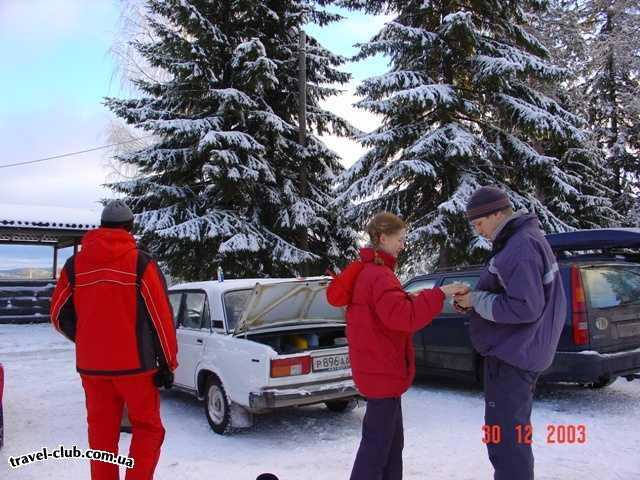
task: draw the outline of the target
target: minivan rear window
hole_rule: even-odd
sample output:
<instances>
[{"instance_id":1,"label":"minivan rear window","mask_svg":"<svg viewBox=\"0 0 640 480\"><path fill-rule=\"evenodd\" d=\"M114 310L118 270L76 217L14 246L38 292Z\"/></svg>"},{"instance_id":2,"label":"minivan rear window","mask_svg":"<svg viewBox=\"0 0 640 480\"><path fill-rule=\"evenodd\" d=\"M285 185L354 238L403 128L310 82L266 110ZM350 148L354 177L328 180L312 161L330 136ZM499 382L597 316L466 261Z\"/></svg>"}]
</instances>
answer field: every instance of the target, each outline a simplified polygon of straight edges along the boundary
<instances>
[{"instance_id":1,"label":"minivan rear window","mask_svg":"<svg viewBox=\"0 0 640 480\"><path fill-rule=\"evenodd\" d=\"M618 266L610 265L602 266L582 267L582 278L587 288L587 295L590 308L599 309L613 308L632 304L636 304L640 305L640 265L622 265Z\"/></svg>"},{"instance_id":2,"label":"minivan rear window","mask_svg":"<svg viewBox=\"0 0 640 480\"><path fill-rule=\"evenodd\" d=\"M417 292L423 289L433 289L437 282L437 279L427 279L425 280L419 280L412 283L406 286L405 291L409 293Z\"/></svg>"}]
</instances>

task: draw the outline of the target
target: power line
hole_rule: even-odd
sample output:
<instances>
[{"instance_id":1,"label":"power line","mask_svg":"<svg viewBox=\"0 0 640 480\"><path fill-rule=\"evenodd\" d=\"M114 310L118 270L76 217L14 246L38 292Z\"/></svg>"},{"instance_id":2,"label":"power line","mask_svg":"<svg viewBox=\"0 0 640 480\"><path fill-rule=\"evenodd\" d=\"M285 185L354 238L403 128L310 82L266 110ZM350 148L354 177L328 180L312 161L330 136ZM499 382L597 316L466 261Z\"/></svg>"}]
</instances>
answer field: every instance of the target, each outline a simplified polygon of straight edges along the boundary
<instances>
[{"instance_id":1,"label":"power line","mask_svg":"<svg viewBox=\"0 0 640 480\"><path fill-rule=\"evenodd\" d=\"M147 135L138 138L122 142L110 144L79 151L67 153L39 159L29 161L21 162L10 164L0 165L0 169L12 167L21 166L38 163L81 154L109 148L121 145L132 143L147 138L154 136L152 135Z\"/></svg>"}]
</instances>

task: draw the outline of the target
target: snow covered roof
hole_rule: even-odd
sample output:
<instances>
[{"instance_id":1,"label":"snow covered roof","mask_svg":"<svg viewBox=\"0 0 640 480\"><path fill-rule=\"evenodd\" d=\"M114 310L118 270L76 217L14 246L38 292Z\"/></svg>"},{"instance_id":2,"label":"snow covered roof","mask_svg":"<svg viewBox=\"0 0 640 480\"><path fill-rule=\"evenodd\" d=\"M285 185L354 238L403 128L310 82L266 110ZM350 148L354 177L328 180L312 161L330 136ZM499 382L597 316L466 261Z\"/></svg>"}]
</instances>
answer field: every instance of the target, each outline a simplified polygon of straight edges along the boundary
<instances>
[{"instance_id":1,"label":"snow covered roof","mask_svg":"<svg viewBox=\"0 0 640 480\"><path fill-rule=\"evenodd\" d=\"M100 213L96 210L59 207L4 204L0 204L0 242L57 243L62 247L74 243L73 239L82 236L86 231L99 227Z\"/></svg>"},{"instance_id":2,"label":"snow covered roof","mask_svg":"<svg viewBox=\"0 0 640 480\"><path fill-rule=\"evenodd\" d=\"M98 227L100 214L98 211L61 207L22 205L0 204L0 226L4 227L27 228L40 228L78 230L88 230Z\"/></svg>"}]
</instances>

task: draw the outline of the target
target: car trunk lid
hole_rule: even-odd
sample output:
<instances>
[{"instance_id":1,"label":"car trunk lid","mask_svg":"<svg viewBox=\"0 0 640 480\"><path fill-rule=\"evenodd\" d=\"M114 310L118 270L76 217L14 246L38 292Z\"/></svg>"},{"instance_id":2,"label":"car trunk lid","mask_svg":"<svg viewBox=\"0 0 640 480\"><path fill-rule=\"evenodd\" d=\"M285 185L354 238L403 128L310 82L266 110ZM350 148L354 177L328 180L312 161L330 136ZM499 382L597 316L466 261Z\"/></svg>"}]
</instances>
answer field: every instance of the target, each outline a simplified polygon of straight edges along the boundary
<instances>
[{"instance_id":1,"label":"car trunk lid","mask_svg":"<svg viewBox=\"0 0 640 480\"><path fill-rule=\"evenodd\" d=\"M345 323L344 310L330 305L326 299L326 290L329 280L328 279L314 280L282 282L273 284L256 284L249 298L234 333L246 333L252 330L273 327L280 327L286 325L298 326L306 324Z\"/></svg>"},{"instance_id":2,"label":"car trunk lid","mask_svg":"<svg viewBox=\"0 0 640 480\"><path fill-rule=\"evenodd\" d=\"M620 262L586 265L579 267L586 295L587 315L591 349L604 352L623 350L640 346L640 264Z\"/></svg>"}]
</instances>

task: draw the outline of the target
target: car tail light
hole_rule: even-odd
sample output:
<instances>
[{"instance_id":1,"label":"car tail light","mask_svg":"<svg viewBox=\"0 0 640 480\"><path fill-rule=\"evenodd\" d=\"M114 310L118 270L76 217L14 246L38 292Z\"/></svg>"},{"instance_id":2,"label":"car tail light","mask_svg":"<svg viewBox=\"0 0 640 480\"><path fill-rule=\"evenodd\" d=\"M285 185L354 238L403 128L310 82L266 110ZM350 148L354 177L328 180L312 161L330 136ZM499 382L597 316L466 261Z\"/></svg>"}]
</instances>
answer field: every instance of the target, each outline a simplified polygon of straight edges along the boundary
<instances>
[{"instance_id":1,"label":"car tail light","mask_svg":"<svg viewBox=\"0 0 640 480\"><path fill-rule=\"evenodd\" d=\"M302 357L298 357L283 359L271 360L271 377L275 378L282 377L302 375L310 373L311 369L311 356L304 356Z\"/></svg>"},{"instance_id":2,"label":"car tail light","mask_svg":"<svg viewBox=\"0 0 640 480\"><path fill-rule=\"evenodd\" d=\"M576 345L587 345L589 342L589 334L587 316L585 293L580 271L578 267L572 265L571 270L572 309L573 340Z\"/></svg>"}]
</instances>

